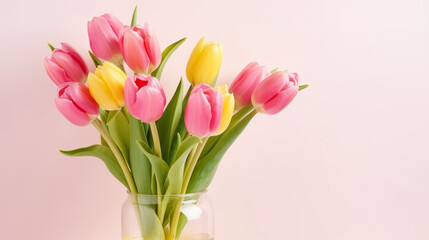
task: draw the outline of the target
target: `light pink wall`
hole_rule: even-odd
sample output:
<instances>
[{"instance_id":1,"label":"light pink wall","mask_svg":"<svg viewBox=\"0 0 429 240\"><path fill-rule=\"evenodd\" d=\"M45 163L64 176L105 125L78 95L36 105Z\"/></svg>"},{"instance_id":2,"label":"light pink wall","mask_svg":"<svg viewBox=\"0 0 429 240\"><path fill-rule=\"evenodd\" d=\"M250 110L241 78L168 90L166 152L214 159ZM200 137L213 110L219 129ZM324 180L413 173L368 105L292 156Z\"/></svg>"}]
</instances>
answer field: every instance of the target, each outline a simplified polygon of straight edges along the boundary
<instances>
[{"instance_id":1,"label":"light pink wall","mask_svg":"<svg viewBox=\"0 0 429 240\"><path fill-rule=\"evenodd\" d=\"M276 116L258 116L224 158L210 192L216 208L216 239L227 240L291 239L296 240L325 240L402 239L429 240L429 157L428 153L429 119L429 2L425 0L377 0L227 1L145 1L29 0L3 2L0 11L1 32L0 57L1 76L0 99L1 108L0 223L0 239L69 240L120 240L120 208L125 195L125 189L111 177L99 160L90 158L67 158L56 150L90 145L99 139L91 127L81 128L70 125L56 110L53 103L55 88L44 72L42 58L50 53L46 41L58 46L60 41L67 41L85 54L88 46L85 23L94 15L111 12L128 24L134 4L140 4L139 21L145 20L152 24L163 47L185 36L189 38L167 65L162 81L169 97L180 76L185 74L186 61L194 44L204 35L223 44L225 54L219 80L229 83L246 63L255 60L267 65L271 69L278 66L299 72L302 82L311 84L311 88L302 92L289 108Z\"/></svg>"}]
</instances>

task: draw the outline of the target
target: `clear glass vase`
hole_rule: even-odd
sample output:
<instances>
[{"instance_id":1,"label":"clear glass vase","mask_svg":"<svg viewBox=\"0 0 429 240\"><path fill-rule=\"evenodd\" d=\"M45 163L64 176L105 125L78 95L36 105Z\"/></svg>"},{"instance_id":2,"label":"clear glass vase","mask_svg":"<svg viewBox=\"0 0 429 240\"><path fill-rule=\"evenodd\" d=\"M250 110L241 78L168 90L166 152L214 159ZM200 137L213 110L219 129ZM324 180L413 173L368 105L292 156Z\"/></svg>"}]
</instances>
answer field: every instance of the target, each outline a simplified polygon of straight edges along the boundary
<instances>
[{"instance_id":1,"label":"clear glass vase","mask_svg":"<svg viewBox=\"0 0 429 240\"><path fill-rule=\"evenodd\" d=\"M129 193L123 204L122 211L122 240L214 240L214 229L213 208L205 192L200 193L196 193L181 195L150 195Z\"/></svg>"}]
</instances>

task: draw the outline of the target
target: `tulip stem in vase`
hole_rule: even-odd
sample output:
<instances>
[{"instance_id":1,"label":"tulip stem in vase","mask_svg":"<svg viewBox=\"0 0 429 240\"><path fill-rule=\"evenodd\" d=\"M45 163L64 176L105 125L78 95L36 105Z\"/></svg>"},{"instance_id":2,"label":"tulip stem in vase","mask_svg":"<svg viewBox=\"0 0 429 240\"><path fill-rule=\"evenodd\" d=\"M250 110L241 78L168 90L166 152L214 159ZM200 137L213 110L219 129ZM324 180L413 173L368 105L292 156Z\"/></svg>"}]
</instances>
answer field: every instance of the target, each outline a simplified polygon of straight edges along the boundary
<instances>
[{"instance_id":1,"label":"tulip stem in vase","mask_svg":"<svg viewBox=\"0 0 429 240\"><path fill-rule=\"evenodd\" d=\"M182 185L181 191L180 195L186 194L186 191L194 169L199 158L209 137L206 137L202 139L202 140L193 150L188 160L189 164L185 169ZM180 215L181 206L184 199L181 197L178 202L174 211L171 227L170 235L168 239L169 240L174 240L176 239L178 223Z\"/></svg>"},{"instance_id":2,"label":"tulip stem in vase","mask_svg":"<svg viewBox=\"0 0 429 240\"><path fill-rule=\"evenodd\" d=\"M115 143L113 141L102 125L101 121L98 119L94 119L92 122L93 126L97 129L112 151L118 162L124 174L131 193L132 193L132 200L137 219L139 227L141 234L143 234L143 224L140 213L140 210L138 206L137 190L133 179L130 171L127 164L123 158Z\"/></svg>"},{"instance_id":3,"label":"tulip stem in vase","mask_svg":"<svg viewBox=\"0 0 429 240\"><path fill-rule=\"evenodd\" d=\"M160 158L162 158L161 146L160 143L158 130L156 124L156 122L151 122L149 123L152 134L153 141L155 154L156 155ZM157 186L157 199L158 203L157 210L157 214L161 222L163 221L162 216L162 214L163 216L161 207L162 205L162 199L161 195L163 194L160 184L156 184Z\"/></svg>"}]
</instances>

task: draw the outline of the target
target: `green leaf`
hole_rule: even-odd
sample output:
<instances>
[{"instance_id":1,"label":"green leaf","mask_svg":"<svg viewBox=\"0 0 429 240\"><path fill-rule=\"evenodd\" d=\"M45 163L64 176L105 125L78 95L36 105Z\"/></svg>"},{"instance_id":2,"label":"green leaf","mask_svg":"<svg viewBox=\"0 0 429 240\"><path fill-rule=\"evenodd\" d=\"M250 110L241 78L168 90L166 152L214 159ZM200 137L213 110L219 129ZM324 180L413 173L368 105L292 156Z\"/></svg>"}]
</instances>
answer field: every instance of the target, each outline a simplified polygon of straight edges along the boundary
<instances>
[{"instance_id":1,"label":"green leaf","mask_svg":"<svg viewBox=\"0 0 429 240\"><path fill-rule=\"evenodd\" d=\"M93 145L88 147L72 150L67 151L63 150L60 150L61 153L67 156L89 156L96 157L102 160L105 164L108 169L112 174L118 180L129 189L126 179L123 173L117 160L112 152L108 147L101 145Z\"/></svg>"},{"instance_id":2,"label":"green leaf","mask_svg":"<svg viewBox=\"0 0 429 240\"><path fill-rule=\"evenodd\" d=\"M182 213L180 213L178 224L176 236L179 237L180 237L181 234L188 221L187 216Z\"/></svg>"},{"instance_id":3,"label":"green leaf","mask_svg":"<svg viewBox=\"0 0 429 240\"><path fill-rule=\"evenodd\" d=\"M165 240L165 236L164 232L163 227L154 210L154 209L151 208L149 204L143 205L146 203L140 204L139 202L139 212L141 216L143 232L143 236L145 240Z\"/></svg>"},{"instance_id":4,"label":"green leaf","mask_svg":"<svg viewBox=\"0 0 429 240\"><path fill-rule=\"evenodd\" d=\"M102 61L97 57L89 50L89 52L88 50L89 54L95 65L97 67L102 65Z\"/></svg>"},{"instance_id":5,"label":"green leaf","mask_svg":"<svg viewBox=\"0 0 429 240\"><path fill-rule=\"evenodd\" d=\"M157 69L154 70L151 75L154 77L157 77L155 78L160 79L162 73L165 65L168 60L174 52L186 39L186 37L168 46L162 53L162 59L160 64Z\"/></svg>"},{"instance_id":6,"label":"green leaf","mask_svg":"<svg viewBox=\"0 0 429 240\"><path fill-rule=\"evenodd\" d=\"M146 142L142 141L137 141L138 145L141 150L146 156L149 160L151 164L153 173L154 173L157 181L158 189L163 189L163 188L167 174L168 174L169 168L165 161L160 158L152 153L152 151ZM161 193L157 192L159 193L157 194L163 194Z\"/></svg>"},{"instance_id":7,"label":"green leaf","mask_svg":"<svg viewBox=\"0 0 429 240\"><path fill-rule=\"evenodd\" d=\"M170 159L174 159L174 157L176 154L178 149L182 142L182 138L179 133L176 133L176 136L173 141L171 145L170 154Z\"/></svg>"},{"instance_id":8,"label":"green leaf","mask_svg":"<svg viewBox=\"0 0 429 240\"><path fill-rule=\"evenodd\" d=\"M200 139L196 137L190 137L183 141L178 150L176 154L175 160L170 169L166 178L165 184L163 189L165 189L165 195L167 196L180 194L182 186L185 164L189 154L194 147L200 142ZM168 209L167 205L171 205L173 201L178 200L173 198L165 197L162 202L162 210L161 219L163 219L166 212L169 217Z\"/></svg>"},{"instance_id":9,"label":"green leaf","mask_svg":"<svg viewBox=\"0 0 429 240\"><path fill-rule=\"evenodd\" d=\"M219 139L210 152L206 155L198 160L198 161L193 172L189 183L187 192L190 193L200 192L204 190L208 187L212 180L214 176L221 159L229 148L255 115L257 111L254 111L245 117L235 125L227 128L227 130L222 134L221 134Z\"/></svg>"},{"instance_id":10,"label":"green leaf","mask_svg":"<svg viewBox=\"0 0 429 240\"><path fill-rule=\"evenodd\" d=\"M56 50L55 49L55 47L49 43L47 43L49 47L51 50L52 51Z\"/></svg>"},{"instance_id":11,"label":"green leaf","mask_svg":"<svg viewBox=\"0 0 429 240\"><path fill-rule=\"evenodd\" d=\"M107 117L106 121L106 125L109 125L111 121L115 119L117 115L122 111L120 110L112 110L114 111L109 111Z\"/></svg>"},{"instance_id":12,"label":"green leaf","mask_svg":"<svg viewBox=\"0 0 429 240\"><path fill-rule=\"evenodd\" d=\"M280 67L277 67L270 72L271 74L277 72L279 68Z\"/></svg>"},{"instance_id":13,"label":"green leaf","mask_svg":"<svg viewBox=\"0 0 429 240\"><path fill-rule=\"evenodd\" d=\"M177 126L178 126L182 112L183 87L183 80L181 79L175 92L173 96L165 110L162 116L157 122L157 126L159 133L160 141L162 148L162 156L164 156L166 162L170 165L171 160L170 157L170 152L173 139L176 135Z\"/></svg>"},{"instance_id":14,"label":"green leaf","mask_svg":"<svg viewBox=\"0 0 429 240\"><path fill-rule=\"evenodd\" d=\"M127 108L126 107L122 107L121 110L121 111L125 117L128 122L129 122L130 117L130 113L129 113Z\"/></svg>"},{"instance_id":15,"label":"green leaf","mask_svg":"<svg viewBox=\"0 0 429 240\"><path fill-rule=\"evenodd\" d=\"M179 123L177 129L176 133L177 132L183 137L186 135L187 131L184 121L184 114L189 97L193 87L190 85L186 94L183 100L182 105L182 111Z\"/></svg>"},{"instance_id":16,"label":"green leaf","mask_svg":"<svg viewBox=\"0 0 429 240\"><path fill-rule=\"evenodd\" d=\"M310 86L308 85L310 84L306 84L304 85L300 85L299 87L299 91L300 91Z\"/></svg>"},{"instance_id":17,"label":"green leaf","mask_svg":"<svg viewBox=\"0 0 429 240\"><path fill-rule=\"evenodd\" d=\"M151 166L150 162L146 156L140 149L136 141L142 141L147 142L146 133L142 122L130 115L130 158L129 160L132 173L138 192L139 193L147 194L151 194Z\"/></svg>"},{"instance_id":18,"label":"green leaf","mask_svg":"<svg viewBox=\"0 0 429 240\"><path fill-rule=\"evenodd\" d=\"M130 26L132 27L136 25L137 19L138 6L136 5L134 10L133 13L131 22Z\"/></svg>"},{"instance_id":19,"label":"green leaf","mask_svg":"<svg viewBox=\"0 0 429 240\"><path fill-rule=\"evenodd\" d=\"M231 127L233 126L242 119L254 109L253 105L251 103L241 109L236 113L233 116L230 123L229 127ZM201 157L205 156L208 152L210 152L213 147L219 139L221 135L217 135L219 136L214 136L210 137L205 145L203 150L201 154Z\"/></svg>"},{"instance_id":20,"label":"green leaf","mask_svg":"<svg viewBox=\"0 0 429 240\"><path fill-rule=\"evenodd\" d=\"M107 121L108 116L108 112L103 109L100 107L99 110L99 114L102 122L106 123Z\"/></svg>"},{"instance_id":21,"label":"green leaf","mask_svg":"<svg viewBox=\"0 0 429 240\"><path fill-rule=\"evenodd\" d=\"M185 164L188 156L191 151L201 140L197 137L192 136L183 141L178 150L176 154L174 162L171 167L168 173L165 184L164 189L166 189L166 194L179 194L180 192L183 180L183 173Z\"/></svg>"},{"instance_id":22,"label":"green leaf","mask_svg":"<svg viewBox=\"0 0 429 240\"><path fill-rule=\"evenodd\" d=\"M120 150L125 160L129 163L130 136L130 127L127 119L121 111L110 111L108 117L107 122L107 126L109 130L109 132L112 138Z\"/></svg>"}]
</instances>

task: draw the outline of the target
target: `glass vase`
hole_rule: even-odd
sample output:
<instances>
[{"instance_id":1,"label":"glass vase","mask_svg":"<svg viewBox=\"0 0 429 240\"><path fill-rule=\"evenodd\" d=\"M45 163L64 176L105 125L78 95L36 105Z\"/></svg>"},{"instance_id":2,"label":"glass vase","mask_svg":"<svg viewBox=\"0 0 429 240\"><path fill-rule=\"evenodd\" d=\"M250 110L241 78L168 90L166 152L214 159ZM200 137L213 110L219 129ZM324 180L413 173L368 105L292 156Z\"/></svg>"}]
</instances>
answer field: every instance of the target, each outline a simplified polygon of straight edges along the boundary
<instances>
[{"instance_id":1,"label":"glass vase","mask_svg":"<svg viewBox=\"0 0 429 240\"><path fill-rule=\"evenodd\" d=\"M196 193L180 195L155 195L137 194L129 193L123 204L122 211L122 240L214 240L214 229L213 208L205 192Z\"/></svg>"}]
</instances>

